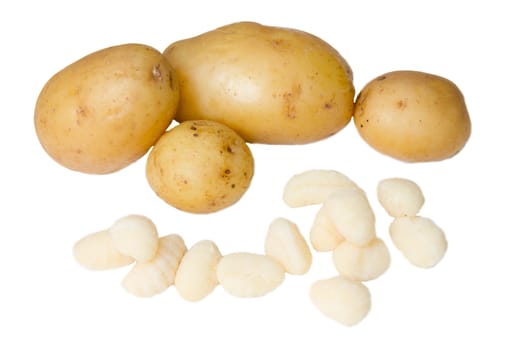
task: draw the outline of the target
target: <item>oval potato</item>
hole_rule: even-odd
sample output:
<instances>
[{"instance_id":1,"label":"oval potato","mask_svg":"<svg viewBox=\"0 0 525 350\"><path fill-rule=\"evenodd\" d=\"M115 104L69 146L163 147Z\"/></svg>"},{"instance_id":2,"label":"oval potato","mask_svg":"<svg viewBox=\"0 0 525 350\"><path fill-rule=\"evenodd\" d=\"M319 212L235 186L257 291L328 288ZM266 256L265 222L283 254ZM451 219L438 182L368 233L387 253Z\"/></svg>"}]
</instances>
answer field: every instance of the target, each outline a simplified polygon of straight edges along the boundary
<instances>
[{"instance_id":1,"label":"oval potato","mask_svg":"<svg viewBox=\"0 0 525 350\"><path fill-rule=\"evenodd\" d=\"M55 74L45 85L39 95L35 106L34 121L37 136L42 146L49 156L66 168L84 173L103 174L114 172L123 168L142 157L170 125L176 112L179 98L179 86L174 70L160 52L149 46L138 44L124 44L103 49L85 56Z\"/></svg>"},{"instance_id":2,"label":"oval potato","mask_svg":"<svg viewBox=\"0 0 525 350\"><path fill-rule=\"evenodd\" d=\"M294 29L267 26L252 22L240 22L227 25L191 38L174 42L165 49L164 54L172 65L181 81L181 98L176 120L181 121L193 119L214 120L225 124L237 131L247 142L273 144L303 144L323 139L337 132L347 125L351 119L355 92L352 71L345 59L330 45L314 35Z\"/></svg>"},{"instance_id":3,"label":"oval potato","mask_svg":"<svg viewBox=\"0 0 525 350\"><path fill-rule=\"evenodd\" d=\"M402 161L411 162L438 161L452 157L462 149L468 140L471 132L471 122L464 98L460 90L452 81L436 75L415 71L394 71L382 75L369 82L361 91L356 100L354 118L355 125L362 138L373 148L383 154Z\"/></svg>"}]
</instances>

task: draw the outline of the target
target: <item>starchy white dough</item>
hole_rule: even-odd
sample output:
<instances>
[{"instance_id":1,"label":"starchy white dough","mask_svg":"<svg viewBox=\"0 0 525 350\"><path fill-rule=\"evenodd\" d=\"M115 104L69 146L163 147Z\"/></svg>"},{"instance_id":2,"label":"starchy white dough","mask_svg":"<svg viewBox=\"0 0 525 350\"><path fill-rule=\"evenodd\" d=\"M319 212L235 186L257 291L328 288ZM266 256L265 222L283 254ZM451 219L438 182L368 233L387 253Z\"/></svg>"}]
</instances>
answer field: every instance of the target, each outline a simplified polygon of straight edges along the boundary
<instances>
[{"instance_id":1,"label":"starchy white dough","mask_svg":"<svg viewBox=\"0 0 525 350\"><path fill-rule=\"evenodd\" d=\"M265 242L265 254L273 258L282 265L287 273L297 275L301 275L307 273L312 263L312 255L307 243L296 224L289 220L284 218L276 218L269 226Z\"/></svg>"},{"instance_id":2,"label":"starchy white dough","mask_svg":"<svg viewBox=\"0 0 525 350\"><path fill-rule=\"evenodd\" d=\"M183 257L178 268L175 278L175 287L181 297L189 301L198 301L203 299L213 291L218 284L216 273L216 268L218 263L221 258L221 254L216 244L209 240L203 240L194 244L186 253Z\"/></svg>"},{"instance_id":3,"label":"starchy white dough","mask_svg":"<svg viewBox=\"0 0 525 350\"><path fill-rule=\"evenodd\" d=\"M331 219L328 215L325 207L321 207L316 214L313 221L310 231L310 242L313 248L314 249L319 252L325 252L332 251L340 243L344 241L344 237L338 232Z\"/></svg>"},{"instance_id":4,"label":"starchy white dough","mask_svg":"<svg viewBox=\"0 0 525 350\"><path fill-rule=\"evenodd\" d=\"M106 270L125 266L134 263L134 258L124 255L114 248L108 229L87 235L76 242L73 247L73 254L76 261L81 265L90 270Z\"/></svg>"},{"instance_id":5,"label":"starchy white dough","mask_svg":"<svg viewBox=\"0 0 525 350\"><path fill-rule=\"evenodd\" d=\"M151 260L147 262L137 262L124 278L122 284L125 290L134 295L140 297L150 297L163 292L174 284L175 276L180 262L187 249L181 235L173 234L160 237L159 246L156 256Z\"/></svg>"},{"instance_id":6,"label":"starchy white dough","mask_svg":"<svg viewBox=\"0 0 525 350\"><path fill-rule=\"evenodd\" d=\"M314 282L310 289L310 298L312 302L323 315L345 326L354 326L363 320L367 315L371 308L371 296L369 290L362 282L354 281L343 276L338 276Z\"/></svg>"},{"instance_id":7,"label":"starchy white dough","mask_svg":"<svg viewBox=\"0 0 525 350\"><path fill-rule=\"evenodd\" d=\"M252 253L239 252L226 255L222 257L217 266L217 278L221 286L230 294L237 297L257 297L262 296L274 290L284 281L285 275L285 270L278 262L268 256Z\"/></svg>"},{"instance_id":8,"label":"starchy white dough","mask_svg":"<svg viewBox=\"0 0 525 350\"><path fill-rule=\"evenodd\" d=\"M283 199L286 204L291 207L299 207L322 203L332 193L340 189L355 188L359 187L355 183L345 175L335 170L314 169L302 172L291 177L284 187Z\"/></svg>"},{"instance_id":9,"label":"starchy white dough","mask_svg":"<svg viewBox=\"0 0 525 350\"><path fill-rule=\"evenodd\" d=\"M152 220L144 216L132 214L122 217L115 221L109 230L115 248L123 254L132 257L137 261L144 262L151 260L156 254L158 247L158 243L159 239L156 227Z\"/></svg>"},{"instance_id":10,"label":"starchy white dough","mask_svg":"<svg viewBox=\"0 0 525 350\"><path fill-rule=\"evenodd\" d=\"M340 243L334 250L332 254L333 263L336 269L340 274L353 280L366 281L376 279L387 271L390 265L390 253L384 241L379 238L374 238L368 245L363 247L357 246L347 241Z\"/></svg>"},{"instance_id":11,"label":"starchy white dough","mask_svg":"<svg viewBox=\"0 0 525 350\"><path fill-rule=\"evenodd\" d=\"M326 210L327 215L333 224L337 232L350 242L359 246L365 246L371 242L376 236L375 223L375 216L364 191L358 188L352 189L345 189L334 192L324 201L323 210Z\"/></svg>"},{"instance_id":12,"label":"starchy white dough","mask_svg":"<svg viewBox=\"0 0 525 350\"><path fill-rule=\"evenodd\" d=\"M414 181L403 178L390 178L379 181L377 188L378 199L381 205L391 217L414 216L418 214L424 203L425 199L421 189Z\"/></svg>"},{"instance_id":13,"label":"starchy white dough","mask_svg":"<svg viewBox=\"0 0 525 350\"><path fill-rule=\"evenodd\" d=\"M431 219L419 216L412 217L402 217L394 219L389 228L391 239L397 249L399 249L409 262L418 267L425 268L429 268L434 266L442 260L447 250L448 245L444 231L438 226Z\"/></svg>"}]
</instances>

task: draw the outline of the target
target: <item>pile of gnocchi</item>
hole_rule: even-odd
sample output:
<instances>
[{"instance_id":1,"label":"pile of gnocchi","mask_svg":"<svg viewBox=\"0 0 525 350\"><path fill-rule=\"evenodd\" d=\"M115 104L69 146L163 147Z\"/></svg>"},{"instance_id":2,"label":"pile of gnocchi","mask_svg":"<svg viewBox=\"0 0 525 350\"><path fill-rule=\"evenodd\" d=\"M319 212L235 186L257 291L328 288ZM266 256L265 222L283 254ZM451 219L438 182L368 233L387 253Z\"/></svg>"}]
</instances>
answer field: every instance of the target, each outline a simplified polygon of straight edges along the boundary
<instances>
[{"instance_id":1,"label":"pile of gnocchi","mask_svg":"<svg viewBox=\"0 0 525 350\"><path fill-rule=\"evenodd\" d=\"M88 235L74 243L73 254L78 263L91 270L107 270L135 264L120 283L125 290L138 297L153 297L173 286L184 300L194 302L204 299L220 284L229 295L241 298L261 297L274 290L284 282L286 274L306 275L313 262L312 250L331 253L336 275L314 282L310 289L310 299L323 315L345 326L354 326L364 319L371 309L371 295L364 282L378 278L389 269L391 261L389 249L383 240L376 235L375 217L365 192L344 174L333 170L309 170L294 176L287 182L283 195L284 203L293 208L314 205L321 205L310 229L309 244L296 223L284 217L278 217L269 224L264 243L264 253L237 252L224 255L212 240L199 240L188 249L182 237L176 233L160 237L152 220L144 216L133 214L118 219L109 228ZM395 247L416 267L431 268L442 259L447 249L447 242L443 230L431 220L417 215L424 202L422 191L414 181L401 178L384 179L378 184L377 193L380 204L395 219L390 226L390 237Z\"/></svg>"},{"instance_id":2,"label":"pile of gnocchi","mask_svg":"<svg viewBox=\"0 0 525 350\"><path fill-rule=\"evenodd\" d=\"M458 86L446 78L421 71L392 71L374 77L356 95L352 69L344 56L327 42L311 33L291 28L269 26L253 22L236 22L169 44L162 52L148 45L135 43L107 47L79 59L53 75L42 88L35 105L34 126L40 144L49 157L69 170L89 174L109 174L119 171L146 156L145 180L158 198L174 208L192 214L211 214L237 204L249 188L255 171L255 161L250 148L253 144L296 145L318 142L340 132L352 122L365 143L381 154L406 163L435 162L453 157L464 148L471 134L471 123L464 97ZM139 297L151 297L173 286L184 299L194 302L203 299L220 285L231 295L246 298L263 296L283 284L286 274L303 275L309 271L313 258L311 250L333 253L334 276L313 283L310 290L311 302L326 316L344 325L354 326L367 315L371 307L371 295L364 282L380 277L390 267L390 254L386 242L376 234L375 215L364 190L342 173L330 170L311 170L293 176L284 187L283 200L291 208L319 205L307 240L293 221L279 216L269 224L262 254L242 252L223 255L215 243L208 240L197 242L188 248L179 234L160 236L152 219L134 214L120 218L108 227L78 240L73 247L75 260L88 269L102 270L134 265L121 282L128 292ZM442 259L448 247L444 231L430 219L418 214L425 200L421 190L411 179L393 178L381 181L377 188L378 200L392 220L389 230L392 243L412 265L422 268L432 268Z\"/></svg>"}]
</instances>

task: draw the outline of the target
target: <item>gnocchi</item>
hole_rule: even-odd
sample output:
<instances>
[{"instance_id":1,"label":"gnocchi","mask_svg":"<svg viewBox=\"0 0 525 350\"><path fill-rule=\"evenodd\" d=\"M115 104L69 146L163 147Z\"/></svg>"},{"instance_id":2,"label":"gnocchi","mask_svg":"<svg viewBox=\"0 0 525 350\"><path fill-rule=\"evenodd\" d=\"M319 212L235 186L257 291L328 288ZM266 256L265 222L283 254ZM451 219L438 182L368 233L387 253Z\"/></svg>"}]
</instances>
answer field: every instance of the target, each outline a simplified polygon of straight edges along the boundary
<instances>
[{"instance_id":1,"label":"gnocchi","mask_svg":"<svg viewBox=\"0 0 525 350\"><path fill-rule=\"evenodd\" d=\"M265 254L273 258L283 266L286 272L296 275L302 275L309 271L312 261L312 255L308 246L297 225L289 220L284 218L277 218L270 223L265 242Z\"/></svg>"},{"instance_id":2,"label":"gnocchi","mask_svg":"<svg viewBox=\"0 0 525 350\"><path fill-rule=\"evenodd\" d=\"M402 217L394 219L389 228L390 235L393 243L402 253L409 262L417 267L426 268L430 268L436 265L443 257L447 250L448 244L443 230L431 219L419 216L412 217Z\"/></svg>"},{"instance_id":3,"label":"gnocchi","mask_svg":"<svg viewBox=\"0 0 525 350\"><path fill-rule=\"evenodd\" d=\"M329 195L340 189L355 188L359 187L354 182L345 175L337 171L333 170L313 169L292 176L288 181L285 186L283 194L283 200L288 206L293 208L322 203L326 200Z\"/></svg>"},{"instance_id":4,"label":"gnocchi","mask_svg":"<svg viewBox=\"0 0 525 350\"><path fill-rule=\"evenodd\" d=\"M155 224L147 217L140 215L129 215L119 219L108 229L114 246L118 251L125 255L132 257L137 261L144 262L151 260L155 255L157 251L159 238Z\"/></svg>"},{"instance_id":5,"label":"gnocchi","mask_svg":"<svg viewBox=\"0 0 525 350\"><path fill-rule=\"evenodd\" d=\"M332 251L340 243L345 239L337 230L329 216L328 216L326 208L321 207L316 214L312 225L310 231L310 242L312 246L316 251L321 252L325 252Z\"/></svg>"},{"instance_id":6,"label":"gnocchi","mask_svg":"<svg viewBox=\"0 0 525 350\"><path fill-rule=\"evenodd\" d=\"M76 261L85 268L92 270L107 270L125 266L133 263L134 259L123 254L114 247L108 230L104 230L98 232L92 233L82 238L75 243L73 247L73 254Z\"/></svg>"},{"instance_id":7,"label":"gnocchi","mask_svg":"<svg viewBox=\"0 0 525 350\"><path fill-rule=\"evenodd\" d=\"M156 255L153 260L146 262L137 262L124 278L122 282L123 288L130 293L138 297L151 297L161 293L174 284L175 276L180 262L187 249L181 236L174 234L170 234L160 238L159 243L159 248Z\"/></svg>"},{"instance_id":8,"label":"gnocchi","mask_svg":"<svg viewBox=\"0 0 525 350\"><path fill-rule=\"evenodd\" d=\"M285 271L283 267L273 259L264 255L240 252L226 255L222 257L217 266L217 278L221 286L230 294L237 297L245 298L262 296L272 291L282 284L285 278Z\"/></svg>"},{"instance_id":9,"label":"gnocchi","mask_svg":"<svg viewBox=\"0 0 525 350\"><path fill-rule=\"evenodd\" d=\"M178 268L175 278L175 287L179 295L184 299L190 301L198 301L203 299L213 291L218 284L216 273L216 268L218 263L221 258L221 254L216 244L209 240L203 240L194 244L186 253L183 257Z\"/></svg>"},{"instance_id":10,"label":"gnocchi","mask_svg":"<svg viewBox=\"0 0 525 350\"><path fill-rule=\"evenodd\" d=\"M390 253L384 241L379 238L374 238L367 246L363 247L357 246L345 240L335 248L332 254L333 263L337 271L342 275L353 280L362 281L369 281L377 278L386 272L390 265Z\"/></svg>"},{"instance_id":11,"label":"gnocchi","mask_svg":"<svg viewBox=\"0 0 525 350\"><path fill-rule=\"evenodd\" d=\"M413 216L417 215L424 203L425 199L421 189L414 181L403 178L388 178L380 181L377 187L377 191L378 199L381 205L391 217Z\"/></svg>"},{"instance_id":12,"label":"gnocchi","mask_svg":"<svg viewBox=\"0 0 525 350\"><path fill-rule=\"evenodd\" d=\"M371 308L371 295L368 289L362 282L354 281L343 276L338 276L320 280L313 283L310 289L310 297L311 301L318 310L327 317L345 326L354 326L363 320L367 315Z\"/></svg>"},{"instance_id":13,"label":"gnocchi","mask_svg":"<svg viewBox=\"0 0 525 350\"><path fill-rule=\"evenodd\" d=\"M364 191L358 188L346 189L335 192L328 197L323 205L329 218L338 232L348 241L359 246L366 246L376 237L375 224L375 216Z\"/></svg>"}]
</instances>

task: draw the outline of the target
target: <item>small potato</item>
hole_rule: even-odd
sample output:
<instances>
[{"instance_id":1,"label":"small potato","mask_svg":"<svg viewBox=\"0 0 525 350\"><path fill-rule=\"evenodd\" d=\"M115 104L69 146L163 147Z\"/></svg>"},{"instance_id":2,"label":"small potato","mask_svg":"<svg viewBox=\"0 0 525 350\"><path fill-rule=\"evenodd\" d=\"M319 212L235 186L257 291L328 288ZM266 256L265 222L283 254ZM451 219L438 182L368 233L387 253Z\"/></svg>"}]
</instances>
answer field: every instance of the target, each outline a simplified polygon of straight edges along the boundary
<instances>
[{"instance_id":1,"label":"small potato","mask_svg":"<svg viewBox=\"0 0 525 350\"><path fill-rule=\"evenodd\" d=\"M151 219L141 215L128 215L116 220L109 229L110 234L114 247L123 254L132 257L137 261L144 262L151 260L156 255L159 239L157 229Z\"/></svg>"},{"instance_id":2,"label":"small potato","mask_svg":"<svg viewBox=\"0 0 525 350\"><path fill-rule=\"evenodd\" d=\"M57 73L45 84L38 97L34 113L34 124L39 141L49 156L64 167L81 172L95 174L106 174L122 169L142 157L165 131L171 123L176 113L179 99L179 86L175 72L164 56L154 48L140 44L124 44L103 49L88 55L73 63Z\"/></svg>"},{"instance_id":3,"label":"small potato","mask_svg":"<svg viewBox=\"0 0 525 350\"><path fill-rule=\"evenodd\" d=\"M357 188L358 186L350 179L345 175L335 170L313 169L292 176L286 184L284 189L283 198L284 202L290 207L295 208L315 204L319 204L325 201L330 194L338 190L348 188Z\"/></svg>"},{"instance_id":4,"label":"small potato","mask_svg":"<svg viewBox=\"0 0 525 350\"><path fill-rule=\"evenodd\" d=\"M221 258L217 266L217 278L222 287L230 294L234 296L243 298L260 297L276 289L285 280L285 271L283 267L273 259L264 255L249 253L231 253Z\"/></svg>"},{"instance_id":5,"label":"small potato","mask_svg":"<svg viewBox=\"0 0 525 350\"><path fill-rule=\"evenodd\" d=\"M323 40L311 34L295 29L268 26L252 22L240 22L223 26L194 37L174 42L163 52L181 80L181 98L176 120L181 121L196 119L214 120L228 125L248 142L274 144L302 144L321 140L338 132L350 122L353 110L355 90L353 84L353 74L349 65L337 51Z\"/></svg>"},{"instance_id":6,"label":"small potato","mask_svg":"<svg viewBox=\"0 0 525 350\"><path fill-rule=\"evenodd\" d=\"M363 320L368 314L371 308L371 295L367 287L361 282L357 281L353 281L343 276L337 276L331 278L320 280L313 283L310 289L310 298L315 307L323 314L327 317L345 326L354 326Z\"/></svg>"},{"instance_id":7,"label":"small potato","mask_svg":"<svg viewBox=\"0 0 525 350\"><path fill-rule=\"evenodd\" d=\"M358 246L366 246L376 237L375 220L375 216L365 193L362 189L358 188L352 189L345 189L335 192L328 197L324 203L322 209L331 221L336 231L348 241Z\"/></svg>"},{"instance_id":8,"label":"small potato","mask_svg":"<svg viewBox=\"0 0 525 350\"><path fill-rule=\"evenodd\" d=\"M378 199L381 205L391 217L413 216L417 215L424 203L425 199L421 189L414 181L402 178L388 178L380 181L377 188Z\"/></svg>"},{"instance_id":9,"label":"small potato","mask_svg":"<svg viewBox=\"0 0 525 350\"><path fill-rule=\"evenodd\" d=\"M389 228L391 238L396 248L400 250L407 260L416 267L427 268L431 268L440 262L446 253L448 245L444 231L431 220L424 217L416 216L414 217L402 217L394 219Z\"/></svg>"},{"instance_id":10,"label":"small potato","mask_svg":"<svg viewBox=\"0 0 525 350\"><path fill-rule=\"evenodd\" d=\"M394 71L382 75L367 83L356 99L354 118L354 123L360 135L371 147L388 156L406 162L419 162L444 160L455 155L464 147L470 136L471 130L471 123L463 95L457 86L451 81L439 76L417 71Z\"/></svg>"},{"instance_id":11,"label":"small potato","mask_svg":"<svg viewBox=\"0 0 525 350\"><path fill-rule=\"evenodd\" d=\"M175 286L177 291L181 297L188 301L200 301L210 294L218 284L216 273L216 268L218 263L221 258L221 254L218 248L214 242L208 240L204 240L196 243L186 252L181 261L175 277Z\"/></svg>"},{"instance_id":12,"label":"small potato","mask_svg":"<svg viewBox=\"0 0 525 350\"><path fill-rule=\"evenodd\" d=\"M305 239L301 233L297 225L289 220L284 218L277 218L270 223L265 241L265 254L280 263L288 273L296 275L302 275L308 272L312 263L312 255Z\"/></svg>"},{"instance_id":13,"label":"small potato","mask_svg":"<svg viewBox=\"0 0 525 350\"><path fill-rule=\"evenodd\" d=\"M172 206L186 212L203 214L215 212L230 206L239 201L249 187L254 173L254 160L251 152L244 140L229 127L214 121L186 121L174 127L163 135L153 148L148 157L146 167L146 174L149 185L159 197Z\"/></svg>"},{"instance_id":14,"label":"small potato","mask_svg":"<svg viewBox=\"0 0 525 350\"><path fill-rule=\"evenodd\" d=\"M332 254L333 263L337 271L342 275L353 280L362 281L369 281L377 278L386 272L390 265L390 254L383 240L379 238L375 238L367 246L363 247L356 246L348 241L344 241L335 248Z\"/></svg>"},{"instance_id":15,"label":"small potato","mask_svg":"<svg viewBox=\"0 0 525 350\"><path fill-rule=\"evenodd\" d=\"M134 259L119 252L114 246L110 234L108 230L104 230L98 232L92 233L82 238L75 243L73 247L73 254L76 261L85 268L92 270L107 270L122 267L133 263Z\"/></svg>"}]
</instances>

